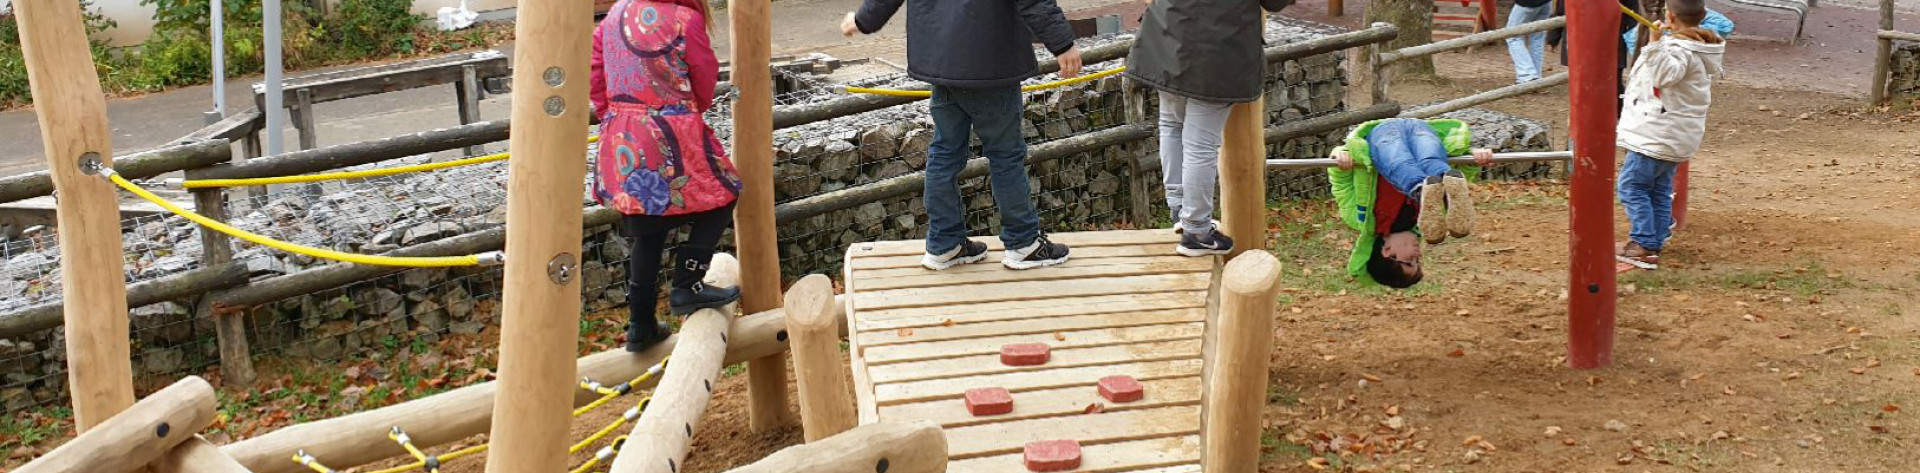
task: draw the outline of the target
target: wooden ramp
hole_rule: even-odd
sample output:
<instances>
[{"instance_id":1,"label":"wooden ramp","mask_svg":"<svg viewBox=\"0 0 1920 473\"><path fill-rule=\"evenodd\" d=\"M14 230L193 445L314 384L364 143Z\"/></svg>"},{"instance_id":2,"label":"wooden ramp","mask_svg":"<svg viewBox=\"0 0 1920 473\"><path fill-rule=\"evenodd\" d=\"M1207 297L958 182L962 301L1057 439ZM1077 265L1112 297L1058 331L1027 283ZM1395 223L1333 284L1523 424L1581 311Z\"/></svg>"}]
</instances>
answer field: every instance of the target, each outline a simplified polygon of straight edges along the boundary
<instances>
[{"instance_id":1,"label":"wooden ramp","mask_svg":"<svg viewBox=\"0 0 1920 473\"><path fill-rule=\"evenodd\" d=\"M985 261L937 272L921 268L922 240L855 244L848 252L845 277L855 389L862 425L882 421L930 420L946 428L952 472L1023 472L1022 453L1025 443L1047 440L1078 440L1083 447L1083 472L1199 472L1200 448L1202 342L1217 258L1187 258L1173 252L1179 238L1170 229L1056 234L1051 239L1071 246L1071 261L1060 266L1016 272L1001 267L1002 246L995 238ZM968 389L1001 387L1011 391L1015 409L1008 414L975 418L962 398ZM1105 401L1096 391L1099 378L1115 375L1131 375L1145 387L1144 400L1120 404ZM1051 360L1042 366L1004 366L998 358L1002 345L1041 342L1051 346ZM1087 413L1097 403L1101 411Z\"/></svg>"}]
</instances>

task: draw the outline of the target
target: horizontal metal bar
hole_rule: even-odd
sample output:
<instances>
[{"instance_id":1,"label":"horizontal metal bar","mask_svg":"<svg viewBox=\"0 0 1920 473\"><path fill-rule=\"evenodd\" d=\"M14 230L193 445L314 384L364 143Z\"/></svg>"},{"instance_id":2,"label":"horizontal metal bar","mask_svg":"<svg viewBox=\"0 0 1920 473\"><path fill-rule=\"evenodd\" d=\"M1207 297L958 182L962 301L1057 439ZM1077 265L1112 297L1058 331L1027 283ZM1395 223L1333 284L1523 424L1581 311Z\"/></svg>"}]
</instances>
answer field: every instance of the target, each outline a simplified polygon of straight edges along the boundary
<instances>
[{"instance_id":1,"label":"horizontal metal bar","mask_svg":"<svg viewBox=\"0 0 1920 473\"><path fill-rule=\"evenodd\" d=\"M1534 162L1559 161L1571 160L1573 154L1569 151L1556 151L1554 152L1523 152L1495 153L1492 159L1492 164L1504 164ZM1316 159L1270 159L1266 161L1268 170L1306 170L1330 168L1335 166L1334 160L1329 158L1318 158ZM1450 164L1465 165L1477 164L1471 156L1449 158Z\"/></svg>"},{"instance_id":2,"label":"horizontal metal bar","mask_svg":"<svg viewBox=\"0 0 1920 473\"><path fill-rule=\"evenodd\" d=\"M1443 52L1496 42L1515 37L1542 32L1563 27L1567 24L1564 16L1551 19L1527 23L1521 25L1478 33L1447 40L1406 48L1396 51L1381 53L1378 64L1385 65L1405 60L1434 55Z\"/></svg>"},{"instance_id":3,"label":"horizontal metal bar","mask_svg":"<svg viewBox=\"0 0 1920 473\"><path fill-rule=\"evenodd\" d=\"M1493 102L1557 87L1569 83L1569 75L1563 72L1558 74L1537 80L1491 90L1441 103L1430 105L1407 111L1399 116L1402 118L1411 118L1424 119Z\"/></svg>"}]
</instances>

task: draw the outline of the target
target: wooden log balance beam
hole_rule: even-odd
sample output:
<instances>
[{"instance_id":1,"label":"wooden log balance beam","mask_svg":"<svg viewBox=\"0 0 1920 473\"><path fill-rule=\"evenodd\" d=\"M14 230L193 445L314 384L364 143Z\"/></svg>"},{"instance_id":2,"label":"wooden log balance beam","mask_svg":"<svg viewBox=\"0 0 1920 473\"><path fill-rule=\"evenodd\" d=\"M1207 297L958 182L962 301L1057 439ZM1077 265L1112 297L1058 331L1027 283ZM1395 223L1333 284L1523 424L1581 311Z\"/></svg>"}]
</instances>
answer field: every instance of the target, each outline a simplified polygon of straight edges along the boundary
<instances>
[{"instance_id":1,"label":"wooden log balance beam","mask_svg":"<svg viewBox=\"0 0 1920 473\"><path fill-rule=\"evenodd\" d=\"M223 450L255 473L301 473L308 470L287 459L302 449L336 468L356 466L408 454L385 437L390 428L401 426L421 449L440 446L486 432L490 426L499 383L489 382L460 388L437 395L377 409L286 427L263 435L224 446ZM787 350L788 333L783 310L774 310L732 319L724 365L736 364ZM579 376L606 384L621 383L638 377L671 354L682 338L677 334L645 352L636 354L617 348L578 359L575 364ZM601 396L585 390L577 390L569 406L582 407ZM737 284L736 280L721 278L719 271L711 271L709 279L718 286ZM654 376L634 389L651 389L662 379ZM844 320L838 309L845 306L836 298L834 320ZM838 329L843 338L847 330L843 323Z\"/></svg>"},{"instance_id":2,"label":"wooden log balance beam","mask_svg":"<svg viewBox=\"0 0 1920 473\"><path fill-rule=\"evenodd\" d=\"M135 471L153 462L187 440L196 440L194 434L210 425L215 418L216 400L213 387L202 378L189 376L139 401L118 414L99 423L61 446L14 471L18 473L102 473Z\"/></svg>"},{"instance_id":3,"label":"wooden log balance beam","mask_svg":"<svg viewBox=\"0 0 1920 473\"><path fill-rule=\"evenodd\" d=\"M1233 258L1222 271L1222 304L1214 332L1217 342L1209 359L1212 366L1206 370L1202 403L1205 407L1201 441L1203 448L1202 466L1206 471L1227 472L1251 472L1257 470L1260 458L1261 414L1267 391L1269 362L1274 339L1274 311L1278 294L1281 265L1270 252L1250 251Z\"/></svg>"},{"instance_id":4,"label":"wooden log balance beam","mask_svg":"<svg viewBox=\"0 0 1920 473\"><path fill-rule=\"evenodd\" d=\"M849 371L842 362L838 328L846 323L834 305L832 281L825 276L816 274L806 277L795 283L787 294L786 319L791 335L793 366L798 389L801 418L805 441L813 443L856 427L858 421Z\"/></svg>"},{"instance_id":5,"label":"wooden log balance beam","mask_svg":"<svg viewBox=\"0 0 1920 473\"><path fill-rule=\"evenodd\" d=\"M648 403L611 466L610 473L656 472L661 473L679 473L691 448L695 430L711 399L714 384L720 376L728 346L730 323L740 306L737 302L718 309L699 310L686 320L676 335L680 342L673 348L671 362ZM740 265L734 258L725 254L714 257L708 276L711 284L721 287L730 286L729 282L740 280Z\"/></svg>"},{"instance_id":6,"label":"wooden log balance beam","mask_svg":"<svg viewBox=\"0 0 1920 473\"><path fill-rule=\"evenodd\" d=\"M947 469L948 447L944 433L938 425L928 420L909 423L892 422L865 425L816 442L786 448L752 464L734 469L728 473L944 473Z\"/></svg>"}]
</instances>

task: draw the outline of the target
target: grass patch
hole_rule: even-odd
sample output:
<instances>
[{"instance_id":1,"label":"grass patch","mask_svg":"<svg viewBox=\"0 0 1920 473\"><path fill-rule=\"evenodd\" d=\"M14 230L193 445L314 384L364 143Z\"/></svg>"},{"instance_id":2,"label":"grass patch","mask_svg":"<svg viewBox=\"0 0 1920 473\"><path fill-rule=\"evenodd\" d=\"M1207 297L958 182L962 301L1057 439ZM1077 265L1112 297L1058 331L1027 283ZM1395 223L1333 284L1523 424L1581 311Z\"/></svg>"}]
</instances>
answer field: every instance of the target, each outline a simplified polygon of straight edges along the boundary
<instances>
[{"instance_id":1,"label":"grass patch","mask_svg":"<svg viewBox=\"0 0 1920 473\"><path fill-rule=\"evenodd\" d=\"M1267 403L1285 406L1298 406L1301 402L1299 396L1295 393L1278 384L1269 384L1267 392Z\"/></svg>"},{"instance_id":2,"label":"grass patch","mask_svg":"<svg viewBox=\"0 0 1920 473\"><path fill-rule=\"evenodd\" d=\"M1835 273L1830 274L1821 262L1810 261L1803 264L1785 268L1757 268L1740 269L1722 272L1674 271L1636 271L1623 277L1622 282L1635 284L1638 289L1644 291L1680 291L1700 289L1743 290L1766 290L1787 292L1802 297L1830 294L1840 290L1856 288L1856 284Z\"/></svg>"},{"instance_id":3,"label":"grass patch","mask_svg":"<svg viewBox=\"0 0 1920 473\"><path fill-rule=\"evenodd\" d=\"M723 377L733 377L745 373L747 370L747 365L743 363L726 366L722 371Z\"/></svg>"},{"instance_id":4,"label":"grass patch","mask_svg":"<svg viewBox=\"0 0 1920 473\"><path fill-rule=\"evenodd\" d=\"M1309 447L1291 442L1284 439L1279 427L1270 427L1261 432L1260 442L1263 460L1285 459L1295 461L1301 461L1314 456Z\"/></svg>"}]
</instances>

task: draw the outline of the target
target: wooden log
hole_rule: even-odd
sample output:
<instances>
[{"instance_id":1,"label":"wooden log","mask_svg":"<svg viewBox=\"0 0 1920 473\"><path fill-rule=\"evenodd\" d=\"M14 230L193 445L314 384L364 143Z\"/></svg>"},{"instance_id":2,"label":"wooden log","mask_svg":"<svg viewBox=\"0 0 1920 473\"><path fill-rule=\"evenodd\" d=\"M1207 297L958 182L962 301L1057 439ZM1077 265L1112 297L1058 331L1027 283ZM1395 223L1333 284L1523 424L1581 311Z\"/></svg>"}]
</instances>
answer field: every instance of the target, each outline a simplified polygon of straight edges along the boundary
<instances>
[{"instance_id":1,"label":"wooden log","mask_svg":"<svg viewBox=\"0 0 1920 473\"><path fill-rule=\"evenodd\" d=\"M111 140L103 94L94 70L77 2L30 1L14 4L19 20L19 34L44 149L58 201L58 234L67 325L66 342L75 425L83 433L133 404L128 313L117 191L114 185L82 167L91 161L103 166L112 167Z\"/></svg>"},{"instance_id":2,"label":"wooden log","mask_svg":"<svg viewBox=\"0 0 1920 473\"><path fill-rule=\"evenodd\" d=\"M167 301L185 299L206 291L246 284L246 271L243 265L228 264L215 267L195 269L161 278L129 285L124 300L131 308ZM0 315L0 338L17 338L36 332L62 326L66 306L64 302L55 301L20 309Z\"/></svg>"},{"instance_id":3,"label":"wooden log","mask_svg":"<svg viewBox=\"0 0 1920 473\"><path fill-rule=\"evenodd\" d=\"M792 222L834 211L848 209L887 198L900 196L922 191L926 174L922 171L793 201L775 206L776 221ZM1154 134L1154 127L1146 124L1130 124L1044 143L1031 147L1027 158L1029 165L1108 147L1117 144L1146 139ZM962 180L987 175L989 168L986 158L974 158L969 161L958 177Z\"/></svg>"},{"instance_id":4,"label":"wooden log","mask_svg":"<svg viewBox=\"0 0 1920 473\"><path fill-rule=\"evenodd\" d=\"M853 428L858 421L854 406L849 372L842 363L838 328L842 323L834 306L832 281L825 276L815 274L804 278L794 284L787 294L785 312L791 336L794 370L798 386L802 425L806 442L814 442Z\"/></svg>"},{"instance_id":5,"label":"wooden log","mask_svg":"<svg viewBox=\"0 0 1920 473\"><path fill-rule=\"evenodd\" d=\"M1380 65L1391 65L1398 62L1430 56L1444 52L1504 41L1509 38L1527 35L1565 27L1566 17L1555 17L1547 20L1537 21L1515 26L1477 33L1446 40L1406 48L1396 51L1381 53L1379 60Z\"/></svg>"},{"instance_id":6,"label":"wooden log","mask_svg":"<svg viewBox=\"0 0 1920 473\"><path fill-rule=\"evenodd\" d=\"M945 473L948 463L947 442L940 427L930 422L919 421L908 423L892 422L864 425L820 441L786 448L749 465L733 469L728 473Z\"/></svg>"},{"instance_id":7,"label":"wooden log","mask_svg":"<svg viewBox=\"0 0 1920 473\"><path fill-rule=\"evenodd\" d=\"M130 179L145 179L172 172L222 164L231 159L230 140L211 140L188 144L174 145L113 159L115 170L121 175ZM51 195L55 189L54 177L46 170L0 178L0 203L7 203Z\"/></svg>"},{"instance_id":8,"label":"wooden log","mask_svg":"<svg viewBox=\"0 0 1920 473\"><path fill-rule=\"evenodd\" d=\"M218 311L211 302L210 291L200 293L194 303L193 312L196 316L211 318L214 322L223 379L232 386L240 387L251 386L256 375L252 362L243 313L239 311ZM203 227L197 227L202 245L201 267L213 268L226 266L232 261L233 253L229 235ZM222 221L227 220L227 208L224 189L215 188L192 191L197 211L211 219ZM240 280L243 284L247 277L242 267Z\"/></svg>"},{"instance_id":9,"label":"wooden log","mask_svg":"<svg viewBox=\"0 0 1920 473\"><path fill-rule=\"evenodd\" d=\"M239 140L249 136L264 126L264 116L258 108L250 109L231 115L183 137L177 143L186 144L219 139L230 140Z\"/></svg>"},{"instance_id":10,"label":"wooden log","mask_svg":"<svg viewBox=\"0 0 1920 473\"><path fill-rule=\"evenodd\" d=\"M1365 29L1270 47L1263 51L1264 60L1269 64L1304 58L1367 45L1383 43L1397 38L1400 33L1398 27L1385 23L1375 23Z\"/></svg>"},{"instance_id":11,"label":"wooden log","mask_svg":"<svg viewBox=\"0 0 1920 473\"><path fill-rule=\"evenodd\" d=\"M585 177L588 124L589 53L592 43L591 3L520 0L517 10L514 82L516 86L511 116L521 125L513 130L509 150L519 158L509 161L506 251L511 256L505 264L499 400L495 405L487 472L559 472L567 468L571 411L564 403L554 402L578 390L573 352L577 351L581 307L582 220L579 189Z\"/></svg>"},{"instance_id":12,"label":"wooden log","mask_svg":"<svg viewBox=\"0 0 1920 473\"><path fill-rule=\"evenodd\" d=\"M732 47L733 81L739 91L732 110L733 138L731 151L743 186L735 211L735 238L745 276L741 280L742 308L750 313L782 308L781 275L774 198L774 149L772 144L773 118L771 55L771 0L746 0L730 4L729 12ZM793 424L795 414L788 408L786 362L783 353L748 362L749 421L754 432L762 432Z\"/></svg>"},{"instance_id":13,"label":"wooden log","mask_svg":"<svg viewBox=\"0 0 1920 473\"><path fill-rule=\"evenodd\" d=\"M1202 401L1205 406L1202 436L1203 454L1202 465L1207 471L1236 472L1257 471L1260 458L1261 416L1267 391L1268 363L1274 341L1274 312L1279 288L1280 264L1272 254L1264 251L1243 253L1229 262L1222 272L1222 305L1215 330L1216 342L1204 381L1205 389Z\"/></svg>"},{"instance_id":14,"label":"wooden log","mask_svg":"<svg viewBox=\"0 0 1920 473\"><path fill-rule=\"evenodd\" d=\"M127 472L141 468L166 454L176 446L194 437L193 433L204 429L214 420L216 405L215 393L211 385L200 377L188 376L134 404L118 414L93 426L54 450L17 469L14 473L97 472Z\"/></svg>"},{"instance_id":15,"label":"wooden log","mask_svg":"<svg viewBox=\"0 0 1920 473\"><path fill-rule=\"evenodd\" d=\"M1870 106L1879 106L1887 99L1890 76L1892 49L1892 39L1883 33L1894 29L1895 9L1895 0L1880 0L1879 5L1880 18L1879 29L1883 31L1877 39L1877 47L1872 78L1870 88Z\"/></svg>"},{"instance_id":16,"label":"wooden log","mask_svg":"<svg viewBox=\"0 0 1920 473\"><path fill-rule=\"evenodd\" d=\"M509 120L494 120L380 139L295 152L202 169L189 169L187 179L229 179L270 177L302 174L332 170L476 145L487 144L507 139L509 134ZM585 81L583 77L573 77L569 80ZM228 156L221 154L222 163ZM584 136L580 143L584 147Z\"/></svg>"},{"instance_id":17,"label":"wooden log","mask_svg":"<svg viewBox=\"0 0 1920 473\"><path fill-rule=\"evenodd\" d=\"M1520 84L1515 84L1440 103L1406 111L1399 116L1402 118L1424 119L1497 101L1550 89L1567 84L1570 76L1563 72L1542 79Z\"/></svg>"},{"instance_id":18,"label":"wooden log","mask_svg":"<svg viewBox=\"0 0 1920 473\"><path fill-rule=\"evenodd\" d=\"M1915 42L1920 42L1920 33L1904 32L1887 29L1883 29L1877 33L1878 37L1883 39L1896 40Z\"/></svg>"},{"instance_id":19,"label":"wooden log","mask_svg":"<svg viewBox=\"0 0 1920 473\"><path fill-rule=\"evenodd\" d=\"M1266 173L1264 167L1266 150L1264 136L1264 99L1257 99L1251 103L1237 104L1230 108L1219 159L1220 187L1220 211L1222 231L1235 241L1230 257L1252 249L1264 249L1266 242Z\"/></svg>"},{"instance_id":20,"label":"wooden log","mask_svg":"<svg viewBox=\"0 0 1920 473\"><path fill-rule=\"evenodd\" d=\"M1287 123L1277 127L1267 128L1264 132L1264 141L1269 144L1280 143L1302 137L1317 135L1331 131L1344 129L1369 121L1395 117L1402 112L1398 103L1386 102L1363 109L1346 111L1311 119Z\"/></svg>"},{"instance_id":21,"label":"wooden log","mask_svg":"<svg viewBox=\"0 0 1920 473\"><path fill-rule=\"evenodd\" d=\"M252 473L234 459L221 451L219 447L214 445L202 438L195 436L178 445L150 465L155 473Z\"/></svg>"},{"instance_id":22,"label":"wooden log","mask_svg":"<svg viewBox=\"0 0 1920 473\"><path fill-rule=\"evenodd\" d=\"M702 310L692 315L680 328L669 367L651 395L651 399L611 466L610 472L621 473L647 472L678 473L692 447L695 429L704 413L713 393L713 385L719 379L728 347L731 321L738 308L737 302L717 310ZM717 257L710 272L722 279L738 278L742 268L732 258Z\"/></svg>"},{"instance_id":23,"label":"wooden log","mask_svg":"<svg viewBox=\"0 0 1920 473\"><path fill-rule=\"evenodd\" d=\"M460 388L442 394L372 410L292 426L227 445L222 449L255 473L300 473L306 470L286 459L302 448L333 467L347 468L407 454L384 436L394 426L403 427L419 448L429 448L465 439L487 431L492 422L498 383L490 382ZM725 365L736 364L787 350L788 336L783 311L776 310L733 319L729 332ZM677 335L638 355L618 348L580 358L576 363L579 376L606 384L623 383L640 376L674 350L680 339ZM731 257L716 256L714 268L707 280L715 286L737 285L737 275L730 268L738 268ZM570 407L581 407L601 396L584 390L575 390ZM649 389L662 379L656 376L636 389Z\"/></svg>"}]
</instances>

